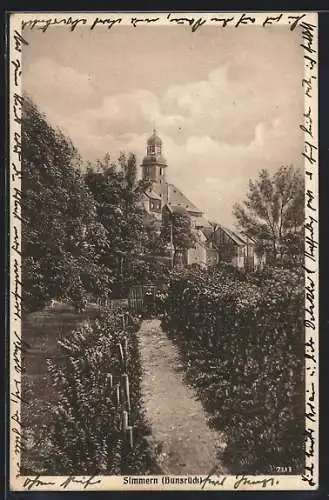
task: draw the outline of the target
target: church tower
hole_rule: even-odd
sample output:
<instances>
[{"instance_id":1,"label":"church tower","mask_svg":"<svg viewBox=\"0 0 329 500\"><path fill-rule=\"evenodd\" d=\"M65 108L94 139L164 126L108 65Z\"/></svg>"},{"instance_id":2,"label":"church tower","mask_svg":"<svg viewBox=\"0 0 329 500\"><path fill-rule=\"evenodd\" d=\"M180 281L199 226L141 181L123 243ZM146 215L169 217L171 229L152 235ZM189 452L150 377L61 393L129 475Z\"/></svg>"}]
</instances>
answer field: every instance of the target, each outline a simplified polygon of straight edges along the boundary
<instances>
[{"instance_id":1,"label":"church tower","mask_svg":"<svg viewBox=\"0 0 329 500\"><path fill-rule=\"evenodd\" d=\"M145 180L150 180L153 182L161 184L166 182L166 173L167 163L165 159L162 155L162 141L158 135L155 129L153 129L153 134L148 138L147 143L147 153L143 160L142 165L142 178Z\"/></svg>"},{"instance_id":2,"label":"church tower","mask_svg":"<svg viewBox=\"0 0 329 500\"><path fill-rule=\"evenodd\" d=\"M158 135L156 129L153 129L153 134L147 139L147 150L141 166L142 168L142 179L147 180L152 182L151 191L157 194L161 201L161 208L168 202L168 185L166 179L166 175L167 163L162 154L162 141Z\"/></svg>"}]
</instances>

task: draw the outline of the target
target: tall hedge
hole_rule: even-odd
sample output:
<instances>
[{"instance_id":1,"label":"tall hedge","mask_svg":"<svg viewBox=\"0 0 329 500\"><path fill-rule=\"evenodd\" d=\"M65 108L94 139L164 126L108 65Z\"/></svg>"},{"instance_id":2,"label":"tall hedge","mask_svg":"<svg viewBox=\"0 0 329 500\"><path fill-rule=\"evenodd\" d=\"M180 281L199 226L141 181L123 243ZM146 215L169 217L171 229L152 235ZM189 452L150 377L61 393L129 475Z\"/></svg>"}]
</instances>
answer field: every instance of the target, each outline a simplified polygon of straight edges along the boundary
<instances>
[{"instance_id":1,"label":"tall hedge","mask_svg":"<svg viewBox=\"0 0 329 500\"><path fill-rule=\"evenodd\" d=\"M303 463L304 383L303 301L304 297L302 273L298 271L275 269L246 276L224 268L211 271L185 271L172 280L167 297L165 323L181 348L186 365L188 377L197 388L206 408L210 412L213 425L225 433L227 444L224 458L233 472L273 473L276 466L286 466L299 473Z\"/></svg>"}]
</instances>

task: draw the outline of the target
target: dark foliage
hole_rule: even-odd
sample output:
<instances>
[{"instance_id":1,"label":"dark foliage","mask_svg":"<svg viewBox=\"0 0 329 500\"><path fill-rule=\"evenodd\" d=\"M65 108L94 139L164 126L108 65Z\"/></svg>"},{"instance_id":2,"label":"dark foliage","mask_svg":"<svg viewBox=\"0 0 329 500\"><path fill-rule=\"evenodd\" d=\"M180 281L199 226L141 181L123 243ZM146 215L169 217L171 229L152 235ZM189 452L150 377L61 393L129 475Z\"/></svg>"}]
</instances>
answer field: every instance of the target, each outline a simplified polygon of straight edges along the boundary
<instances>
[{"instance_id":1,"label":"dark foliage","mask_svg":"<svg viewBox=\"0 0 329 500\"><path fill-rule=\"evenodd\" d=\"M185 271L173 279L168 292L164 323L172 336L179 344L187 371L187 377L197 388L201 399L212 417L213 425L226 434L227 446L224 457L232 473L272 473L276 465L292 466L294 473L300 473L303 468L304 376L303 302L304 297L302 272L276 268L242 278L222 267L209 272Z\"/></svg>"},{"instance_id":2,"label":"dark foliage","mask_svg":"<svg viewBox=\"0 0 329 500\"><path fill-rule=\"evenodd\" d=\"M25 311L38 310L50 299L64 298L73 302L80 309L84 307L84 296L88 291L98 296L103 289L111 284L111 273L105 270L102 264L102 256L106 250L107 235L105 229L97 220L95 202L80 173L80 157L69 139L49 125L46 119L29 99L25 97L22 118L22 205L23 209L22 234L22 253L24 258L23 275L23 307Z\"/></svg>"},{"instance_id":3,"label":"dark foliage","mask_svg":"<svg viewBox=\"0 0 329 500\"><path fill-rule=\"evenodd\" d=\"M280 261L296 263L302 263L304 248L303 226L304 222L304 178L302 172L291 165L289 166L282 166L271 176L267 170L263 169L256 180L249 182L249 189L245 202L234 206L234 212L239 228L256 242L256 249L259 254L266 253L268 262L275 262Z\"/></svg>"},{"instance_id":4,"label":"dark foliage","mask_svg":"<svg viewBox=\"0 0 329 500\"><path fill-rule=\"evenodd\" d=\"M58 396L57 402L53 404L49 424L45 428L45 438L50 442L52 454L48 459L48 470L53 473L65 475L106 474L142 474L154 472L154 464L145 438L150 432L145 422L141 399L140 385L141 371L138 349L135 333L139 326L139 320L123 311L118 310L114 312L105 312L92 323L88 323L72 333L72 335L60 343L64 357L60 365L49 360L49 369L54 388ZM118 344L123 342L125 336L128 340L127 372L130 383L131 411L129 424L133 425L134 445L132 449L121 429L120 419L121 411L116 399L116 385L122 373L118 351ZM112 374L113 385L109 382Z\"/></svg>"}]
</instances>

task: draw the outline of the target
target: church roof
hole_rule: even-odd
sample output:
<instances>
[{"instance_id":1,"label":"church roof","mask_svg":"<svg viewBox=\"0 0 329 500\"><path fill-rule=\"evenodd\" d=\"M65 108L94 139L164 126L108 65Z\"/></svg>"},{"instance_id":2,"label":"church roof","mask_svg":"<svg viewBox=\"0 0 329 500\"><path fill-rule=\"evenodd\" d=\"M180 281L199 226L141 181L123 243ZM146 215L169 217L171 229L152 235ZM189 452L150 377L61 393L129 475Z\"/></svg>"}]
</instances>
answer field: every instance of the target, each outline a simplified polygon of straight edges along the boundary
<instances>
[{"instance_id":1,"label":"church roof","mask_svg":"<svg viewBox=\"0 0 329 500\"><path fill-rule=\"evenodd\" d=\"M187 214L187 210L184 207L177 205L166 204L165 206L169 211L169 212L177 214Z\"/></svg>"},{"instance_id":2,"label":"church roof","mask_svg":"<svg viewBox=\"0 0 329 500\"><path fill-rule=\"evenodd\" d=\"M202 214L202 211L195 206L177 187L173 184L168 183L168 205L173 206L181 207L185 208L188 212L196 212Z\"/></svg>"},{"instance_id":3,"label":"church roof","mask_svg":"<svg viewBox=\"0 0 329 500\"><path fill-rule=\"evenodd\" d=\"M149 145L157 145L161 146L162 145L162 141L158 135L155 128L153 131L152 135L148 138L147 143Z\"/></svg>"},{"instance_id":4,"label":"church roof","mask_svg":"<svg viewBox=\"0 0 329 500\"><path fill-rule=\"evenodd\" d=\"M205 217L201 216L194 216L192 218L196 226L202 228L202 232L205 228L206 229L211 227L209 222Z\"/></svg>"},{"instance_id":5,"label":"church roof","mask_svg":"<svg viewBox=\"0 0 329 500\"><path fill-rule=\"evenodd\" d=\"M208 220L204 217L201 215L192 215L185 206L181 205L175 205L167 203L166 206L171 213L187 213L189 216L193 221L195 225L195 231L200 231L205 235L204 229L210 228L210 224ZM210 231L212 232L211 228Z\"/></svg>"}]
</instances>

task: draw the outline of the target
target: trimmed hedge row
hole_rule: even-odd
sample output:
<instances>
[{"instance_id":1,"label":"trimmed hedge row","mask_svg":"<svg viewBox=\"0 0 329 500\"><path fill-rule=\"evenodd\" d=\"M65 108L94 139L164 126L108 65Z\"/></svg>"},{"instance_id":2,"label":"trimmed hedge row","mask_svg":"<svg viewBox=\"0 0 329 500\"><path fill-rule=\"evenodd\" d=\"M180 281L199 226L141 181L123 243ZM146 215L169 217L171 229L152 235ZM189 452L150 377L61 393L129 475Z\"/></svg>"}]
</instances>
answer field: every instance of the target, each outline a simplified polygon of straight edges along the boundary
<instances>
[{"instance_id":1,"label":"trimmed hedge row","mask_svg":"<svg viewBox=\"0 0 329 500\"><path fill-rule=\"evenodd\" d=\"M51 442L52 454L47 467L52 474L73 475L100 474L139 474L154 473L156 467L149 449L147 436L151 433L145 422L140 389L141 371L136 334L140 320L123 311L118 310L104 313L92 323L87 323L73 333L61 343L62 352L66 355L60 365L48 360L48 366L55 390L59 396L57 404L52 407L51 425L47 427L47 439ZM118 343L124 342L124 337L128 337L128 349L127 372L130 384L130 420L129 425L133 425L134 444L132 448L122 432L115 385L122 372L118 350Z\"/></svg>"},{"instance_id":2,"label":"trimmed hedge row","mask_svg":"<svg viewBox=\"0 0 329 500\"><path fill-rule=\"evenodd\" d=\"M210 412L212 424L226 435L227 445L223 458L233 473L274 473L277 466L285 466L297 473L303 470L304 380L304 349L303 316L304 295L302 272L276 268L246 276L224 267L207 272L194 270L185 271L171 280L163 323L180 346L189 379L195 386L206 409Z\"/></svg>"}]
</instances>

